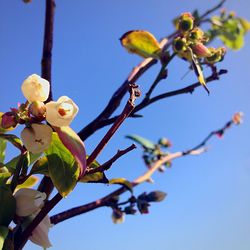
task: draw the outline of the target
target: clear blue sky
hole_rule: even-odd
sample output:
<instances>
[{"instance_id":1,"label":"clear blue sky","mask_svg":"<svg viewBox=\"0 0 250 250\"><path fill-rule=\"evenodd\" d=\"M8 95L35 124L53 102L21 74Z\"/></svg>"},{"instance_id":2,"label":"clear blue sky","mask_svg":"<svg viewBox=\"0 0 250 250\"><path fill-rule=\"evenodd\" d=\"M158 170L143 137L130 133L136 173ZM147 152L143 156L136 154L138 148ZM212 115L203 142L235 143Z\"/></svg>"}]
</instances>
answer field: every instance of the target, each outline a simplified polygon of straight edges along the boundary
<instances>
[{"instance_id":1,"label":"clear blue sky","mask_svg":"<svg viewBox=\"0 0 250 250\"><path fill-rule=\"evenodd\" d=\"M172 168L162 175L155 174L155 184L143 184L134 191L139 195L142 191L161 190L167 192L168 196L165 202L154 204L150 207L150 214L144 215L127 216L124 225L114 225L110 219L111 211L107 208L102 208L60 224L51 229L50 238L53 245L52 249L69 250L137 249L152 250L250 250L250 244L250 121L249 95L250 91L250 72L249 68L250 46L249 34L246 38L246 46L236 53L230 51L219 67L228 69L229 73L210 85L211 94L209 97L201 87L191 95L180 96L162 101L142 111L143 119L127 120L99 158L100 163L107 160L119 149L127 147L131 142L123 138L127 134L138 134L155 141L162 136L170 138L173 143L173 151L186 149L198 143L212 130L221 127L231 116L236 111L242 110L245 114L245 120L242 126L231 129L222 140L212 139L208 153L197 157L188 157L176 160ZM53 89L55 98L65 95L69 96L80 106L80 111L72 126L77 131L93 119L107 102L111 94L123 81L133 66L141 60L138 56L128 54L120 45L119 38L125 32L132 29L149 29L158 39L173 31L172 19L184 11L191 11L197 8L202 12L219 1L141 0L72 1L60 0L57 4L55 22L55 34L53 56ZM34 72L40 74L44 15L44 1L34 0L32 4L26 5L20 0L0 2L0 38L1 97L0 110L4 111L20 102L24 101L20 88L23 79ZM56 208L51 214L94 200L110 192L114 187L88 184L78 186L75 191ZM119 160L108 174L108 177L125 177L131 180L145 171L141 157L141 151L137 149ZM187 64L176 59L169 70L169 78L161 84L159 90L165 91L182 87L195 81L195 76L191 73L181 81L181 77L187 72ZM248 0L228 0L225 7L250 20L250 4ZM149 85L158 69L159 65L137 82L144 92ZM104 133L105 129L86 141L87 152L90 152ZM40 248L29 242L24 250L35 250ZM8 153L16 155L12 148Z\"/></svg>"}]
</instances>

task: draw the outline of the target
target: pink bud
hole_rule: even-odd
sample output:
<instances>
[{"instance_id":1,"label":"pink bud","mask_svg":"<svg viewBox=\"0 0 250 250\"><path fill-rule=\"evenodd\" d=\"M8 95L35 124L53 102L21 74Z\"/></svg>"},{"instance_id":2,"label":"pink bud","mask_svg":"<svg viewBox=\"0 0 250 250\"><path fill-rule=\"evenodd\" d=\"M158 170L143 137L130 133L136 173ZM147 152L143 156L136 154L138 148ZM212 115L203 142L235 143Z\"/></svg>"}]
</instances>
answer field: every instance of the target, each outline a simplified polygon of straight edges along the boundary
<instances>
[{"instance_id":1,"label":"pink bud","mask_svg":"<svg viewBox=\"0 0 250 250\"><path fill-rule=\"evenodd\" d=\"M15 127L17 124L17 120L16 122L15 116L13 112L7 112L3 114L1 118L2 118L1 121L1 127L5 129L12 128L10 127Z\"/></svg>"},{"instance_id":2,"label":"pink bud","mask_svg":"<svg viewBox=\"0 0 250 250\"><path fill-rule=\"evenodd\" d=\"M210 50L205 46L201 43L199 43L195 44L193 47L192 45L192 49L194 53L195 54L199 57L210 57L212 54Z\"/></svg>"}]
</instances>

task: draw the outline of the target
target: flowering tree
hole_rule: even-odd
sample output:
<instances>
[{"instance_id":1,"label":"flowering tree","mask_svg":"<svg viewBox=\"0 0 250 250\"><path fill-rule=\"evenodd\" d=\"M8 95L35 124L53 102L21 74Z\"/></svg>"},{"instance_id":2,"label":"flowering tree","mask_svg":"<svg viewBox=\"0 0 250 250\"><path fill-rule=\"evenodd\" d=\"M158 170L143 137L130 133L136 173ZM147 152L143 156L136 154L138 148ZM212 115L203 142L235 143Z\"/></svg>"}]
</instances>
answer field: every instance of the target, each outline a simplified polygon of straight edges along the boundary
<instances>
[{"instance_id":1,"label":"flowering tree","mask_svg":"<svg viewBox=\"0 0 250 250\"><path fill-rule=\"evenodd\" d=\"M46 14L41 76L34 74L27 77L21 85L21 90L27 101L1 114L0 148L1 146L0 185L0 249L22 249L28 240L45 248L49 248L51 244L48 234L50 226L100 207L110 207L112 211L112 218L114 223L122 223L125 215L133 215L138 211L143 214L147 214L150 203L162 201L166 195L163 191L144 192L139 195L135 194L134 187L146 181L152 181L151 177L155 171L163 171L172 164L174 159L190 155L199 155L207 150L206 145L209 139L215 135L220 137L234 124L241 124L242 113L236 113L223 127L213 131L197 145L187 150L175 152L169 152L171 142L166 138L162 138L156 143L137 135L130 135L126 137L143 148L143 159L148 170L133 181L122 178L108 179L105 174L119 158L136 148L135 144L120 150L104 163L100 163L96 159L125 120L129 117L140 117L139 111L159 100L186 93L191 93L201 85L209 95L208 83L219 79L220 76L228 72L224 69L218 69L220 62L224 60L227 49L237 50L243 46L244 37L250 28L250 23L246 20L223 10L216 16L210 16L221 8L225 1L221 1L216 6L202 14L185 12L181 14L174 20L175 30L160 41L148 31L142 30L134 30L127 32L120 38L121 44L127 51L143 58L142 62L131 71L128 77L112 96L108 104L97 117L78 133L74 131L69 127L78 112L78 107L69 96L61 96L57 101L53 101L51 79L51 63L53 39L53 31L55 4L54 0L46 0ZM62 199L70 194L80 183L92 183L115 184L122 185L119 189L96 201L67 210L49 217L48 214ZM197 82L183 88L153 96L154 91L160 82L168 77L168 70L170 63L174 60L185 60L187 66L197 78ZM140 88L136 83L144 73L157 63L161 66L153 82L145 94L141 94ZM107 132L89 155L86 155L86 151L83 141L92 135L98 130L111 125ZM5 150L7 142L12 144L21 152L18 156L5 163ZM114 115L122 100L126 98L126 93L130 94L120 115ZM213 47L209 44L218 38L224 43L224 47ZM131 194L128 199L121 201L119 197L128 190ZM23 126L20 136L12 133L17 126ZM205 67L211 71L210 76L205 76L204 71ZM51 198L51 194L55 188L58 194ZM202 28L202 24L210 24L207 30ZM139 103L134 103L142 96ZM42 176L40 182L37 176ZM38 183L37 190L33 188Z\"/></svg>"}]
</instances>

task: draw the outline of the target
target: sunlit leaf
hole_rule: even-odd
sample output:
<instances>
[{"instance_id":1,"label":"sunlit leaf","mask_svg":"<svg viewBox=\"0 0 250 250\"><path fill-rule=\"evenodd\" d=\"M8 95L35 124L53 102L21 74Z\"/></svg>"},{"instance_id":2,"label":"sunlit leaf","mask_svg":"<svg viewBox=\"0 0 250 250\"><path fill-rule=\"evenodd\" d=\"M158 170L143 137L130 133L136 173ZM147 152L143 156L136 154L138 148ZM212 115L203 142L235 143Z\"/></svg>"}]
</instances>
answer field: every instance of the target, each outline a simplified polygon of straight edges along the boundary
<instances>
[{"instance_id":1,"label":"sunlit leaf","mask_svg":"<svg viewBox=\"0 0 250 250\"><path fill-rule=\"evenodd\" d=\"M0 162L4 162L5 157L5 153L7 144L6 140L5 140L1 138L0 139Z\"/></svg>"},{"instance_id":2,"label":"sunlit leaf","mask_svg":"<svg viewBox=\"0 0 250 250\"><path fill-rule=\"evenodd\" d=\"M77 163L80 169L80 175L82 175L85 173L86 167L86 155L85 146L83 142L74 130L73 130L69 127L63 126L65 127L54 127L54 128L58 135L61 141L68 150L69 150L76 160Z\"/></svg>"},{"instance_id":3,"label":"sunlit leaf","mask_svg":"<svg viewBox=\"0 0 250 250\"><path fill-rule=\"evenodd\" d=\"M4 242L6 237L7 237L9 229L7 228L9 227L3 226L0 225L0 250L3 248Z\"/></svg>"},{"instance_id":4,"label":"sunlit leaf","mask_svg":"<svg viewBox=\"0 0 250 250\"><path fill-rule=\"evenodd\" d=\"M68 195L74 188L77 182L80 173L80 169L77 164L75 159L69 150L67 149L59 138L58 134L54 132L52 135L52 141L50 146L45 152L46 156L48 159L48 163L49 175L51 178L53 183L57 189L60 194L64 197Z\"/></svg>"},{"instance_id":5,"label":"sunlit leaf","mask_svg":"<svg viewBox=\"0 0 250 250\"><path fill-rule=\"evenodd\" d=\"M194 53L193 53L191 48L189 49L192 59L192 66L197 77L202 86L204 87L208 94L210 93L208 88L207 88L205 80L203 74L199 61Z\"/></svg>"},{"instance_id":6,"label":"sunlit leaf","mask_svg":"<svg viewBox=\"0 0 250 250\"><path fill-rule=\"evenodd\" d=\"M11 174L10 172L1 172L0 175L0 186L6 184L7 180L10 178Z\"/></svg>"},{"instance_id":7,"label":"sunlit leaf","mask_svg":"<svg viewBox=\"0 0 250 250\"><path fill-rule=\"evenodd\" d=\"M103 172L96 172L96 173L84 175L79 181L85 183L109 183L109 180L108 180Z\"/></svg>"},{"instance_id":8,"label":"sunlit leaf","mask_svg":"<svg viewBox=\"0 0 250 250\"><path fill-rule=\"evenodd\" d=\"M143 57L144 58L152 57L158 59L161 51L161 48L158 42L154 36L150 33L146 31L140 30L134 30L126 33L120 38L121 44L131 53L133 53Z\"/></svg>"},{"instance_id":9,"label":"sunlit leaf","mask_svg":"<svg viewBox=\"0 0 250 250\"><path fill-rule=\"evenodd\" d=\"M127 180L123 178L116 178L109 180L109 184L118 184L123 186L128 189L132 194L133 192L133 187L131 183L132 182L130 182Z\"/></svg>"},{"instance_id":10,"label":"sunlit leaf","mask_svg":"<svg viewBox=\"0 0 250 250\"><path fill-rule=\"evenodd\" d=\"M38 183L39 179L38 177L34 176L30 176L25 182L19 185L18 184L15 190L16 191L22 188L29 188L33 187Z\"/></svg>"},{"instance_id":11,"label":"sunlit leaf","mask_svg":"<svg viewBox=\"0 0 250 250\"><path fill-rule=\"evenodd\" d=\"M127 135L126 138L133 140L135 142L140 144L143 148L153 150L155 149L155 144L147 139L144 138L140 136L136 135Z\"/></svg>"}]
</instances>

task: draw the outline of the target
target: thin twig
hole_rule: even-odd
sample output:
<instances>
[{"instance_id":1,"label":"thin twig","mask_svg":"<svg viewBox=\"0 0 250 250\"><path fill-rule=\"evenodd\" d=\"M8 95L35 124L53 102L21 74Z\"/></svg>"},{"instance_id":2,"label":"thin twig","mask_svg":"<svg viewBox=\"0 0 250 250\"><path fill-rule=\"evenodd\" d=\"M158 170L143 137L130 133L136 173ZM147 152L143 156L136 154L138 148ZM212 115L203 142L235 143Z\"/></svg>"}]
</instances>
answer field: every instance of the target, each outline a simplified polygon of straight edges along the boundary
<instances>
[{"instance_id":1,"label":"thin twig","mask_svg":"<svg viewBox=\"0 0 250 250\"><path fill-rule=\"evenodd\" d=\"M103 172L108 170L112 165L115 161L124 155L136 148L136 146L137 145L133 144L127 148L123 150L118 150L116 154L113 157L103 164L96 168L90 169L86 171L86 174L92 174L98 172Z\"/></svg>"},{"instance_id":2,"label":"thin twig","mask_svg":"<svg viewBox=\"0 0 250 250\"><path fill-rule=\"evenodd\" d=\"M114 123L100 142L94 150L90 155L87 160L87 166L89 166L97 157L118 129L124 121L130 114L134 108L135 106L134 102L136 98L140 96L140 92L137 85L133 84L131 84L129 85L130 89L130 97L121 114L119 115Z\"/></svg>"}]
</instances>

